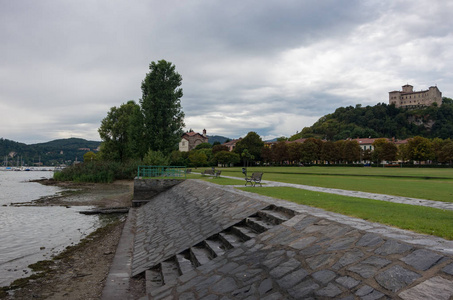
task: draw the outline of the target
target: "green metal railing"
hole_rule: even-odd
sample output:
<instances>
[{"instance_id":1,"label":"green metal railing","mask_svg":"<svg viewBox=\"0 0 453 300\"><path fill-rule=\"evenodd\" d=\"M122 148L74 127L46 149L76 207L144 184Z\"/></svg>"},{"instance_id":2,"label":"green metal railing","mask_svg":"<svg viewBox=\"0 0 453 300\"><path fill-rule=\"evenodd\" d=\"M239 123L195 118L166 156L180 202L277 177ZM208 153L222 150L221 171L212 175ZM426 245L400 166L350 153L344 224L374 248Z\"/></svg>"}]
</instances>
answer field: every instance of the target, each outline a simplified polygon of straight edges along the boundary
<instances>
[{"instance_id":1,"label":"green metal railing","mask_svg":"<svg viewBox=\"0 0 453 300\"><path fill-rule=\"evenodd\" d=\"M175 179L175 178L179 179L186 178L186 166L138 166L138 178L160 178Z\"/></svg>"}]
</instances>

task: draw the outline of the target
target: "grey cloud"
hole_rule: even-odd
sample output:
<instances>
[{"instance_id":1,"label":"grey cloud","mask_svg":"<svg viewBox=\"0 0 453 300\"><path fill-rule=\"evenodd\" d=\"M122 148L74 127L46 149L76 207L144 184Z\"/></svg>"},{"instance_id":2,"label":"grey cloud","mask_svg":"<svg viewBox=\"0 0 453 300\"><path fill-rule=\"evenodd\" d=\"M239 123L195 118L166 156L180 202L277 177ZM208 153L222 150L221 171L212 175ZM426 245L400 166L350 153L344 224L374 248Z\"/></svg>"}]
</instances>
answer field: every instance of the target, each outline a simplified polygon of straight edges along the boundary
<instances>
[{"instance_id":1,"label":"grey cloud","mask_svg":"<svg viewBox=\"0 0 453 300\"><path fill-rule=\"evenodd\" d=\"M452 57L450 53L453 37L450 32L453 24L449 15L452 4L437 0L411 2L366 0L340 1L331 0L279 1L176 1L139 0L131 2L115 0L65 2L24 0L20 1L1 1L0 6L0 107L14 115L21 115L31 121L23 125L12 118L0 120L0 134L21 141L60 138L65 134L84 135L91 139L97 139L97 127L110 108L131 100L138 101L141 96L140 86L150 62L165 59L174 63L183 80L184 95L182 101L187 127L196 130L208 129L208 133L237 137L254 130L263 135L291 135L312 120L332 112L338 107L358 104L373 105L386 99L388 91L408 82L416 86L437 84L446 97L453 92L451 81ZM35 119L34 115L43 115L47 121Z\"/></svg>"}]
</instances>

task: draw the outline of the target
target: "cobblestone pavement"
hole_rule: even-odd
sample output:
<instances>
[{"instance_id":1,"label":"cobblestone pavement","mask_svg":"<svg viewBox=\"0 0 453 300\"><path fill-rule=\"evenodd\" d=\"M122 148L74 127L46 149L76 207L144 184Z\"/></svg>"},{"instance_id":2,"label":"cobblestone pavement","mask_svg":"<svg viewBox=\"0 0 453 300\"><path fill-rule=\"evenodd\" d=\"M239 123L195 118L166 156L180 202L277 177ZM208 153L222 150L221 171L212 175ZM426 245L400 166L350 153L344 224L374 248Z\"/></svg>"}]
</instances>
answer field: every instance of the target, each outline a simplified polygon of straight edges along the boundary
<instances>
[{"instance_id":1,"label":"cobblestone pavement","mask_svg":"<svg viewBox=\"0 0 453 300\"><path fill-rule=\"evenodd\" d=\"M147 296L142 299L453 299L453 242L425 235L418 234L336 214L313 208L196 180L187 180L138 210L137 221L137 233L134 252L133 275L147 274ZM211 249L205 258L196 258L202 244ZM243 239L232 241L234 232L242 232ZM257 230L245 232L248 226ZM280 222L269 222L273 218L281 220Z\"/></svg>"}]
</instances>

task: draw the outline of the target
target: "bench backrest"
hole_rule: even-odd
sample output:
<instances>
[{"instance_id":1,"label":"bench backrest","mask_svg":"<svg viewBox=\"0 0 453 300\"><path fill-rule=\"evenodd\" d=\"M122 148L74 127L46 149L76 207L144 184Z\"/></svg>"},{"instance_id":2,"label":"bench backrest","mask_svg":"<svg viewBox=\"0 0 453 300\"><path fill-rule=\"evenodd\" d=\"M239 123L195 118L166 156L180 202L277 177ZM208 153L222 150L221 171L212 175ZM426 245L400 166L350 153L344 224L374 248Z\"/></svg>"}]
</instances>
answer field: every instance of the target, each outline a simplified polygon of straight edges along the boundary
<instances>
[{"instance_id":1,"label":"bench backrest","mask_svg":"<svg viewBox=\"0 0 453 300\"><path fill-rule=\"evenodd\" d=\"M261 180L263 173L261 172L254 172L251 177L253 181L254 180Z\"/></svg>"}]
</instances>

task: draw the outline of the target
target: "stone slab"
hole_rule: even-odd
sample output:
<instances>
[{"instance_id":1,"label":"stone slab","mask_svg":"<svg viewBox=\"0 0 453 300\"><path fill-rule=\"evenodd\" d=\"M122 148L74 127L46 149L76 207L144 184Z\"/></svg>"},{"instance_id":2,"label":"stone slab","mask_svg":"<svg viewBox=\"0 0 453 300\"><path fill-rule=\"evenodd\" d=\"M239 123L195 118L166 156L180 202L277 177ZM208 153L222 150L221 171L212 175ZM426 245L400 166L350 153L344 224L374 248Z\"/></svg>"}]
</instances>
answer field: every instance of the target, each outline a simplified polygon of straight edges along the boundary
<instances>
[{"instance_id":1,"label":"stone slab","mask_svg":"<svg viewBox=\"0 0 453 300\"><path fill-rule=\"evenodd\" d=\"M444 257L432 251L424 249L418 249L412 253L400 259L402 261L418 270L427 270L437 263L437 262L443 258Z\"/></svg>"},{"instance_id":2,"label":"stone slab","mask_svg":"<svg viewBox=\"0 0 453 300\"><path fill-rule=\"evenodd\" d=\"M412 288L405 291L399 294L400 297L405 300L423 300L427 299L446 300L453 298L453 281L443 278L439 276L436 276L421 283Z\"/></svg>"}]
</instances>

